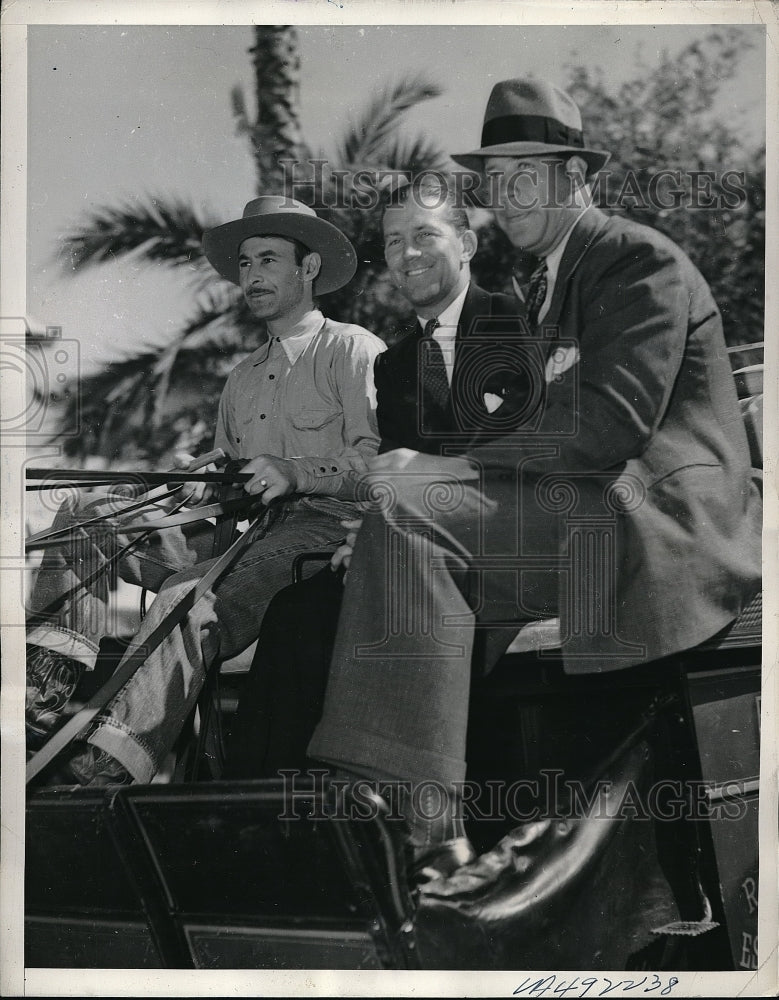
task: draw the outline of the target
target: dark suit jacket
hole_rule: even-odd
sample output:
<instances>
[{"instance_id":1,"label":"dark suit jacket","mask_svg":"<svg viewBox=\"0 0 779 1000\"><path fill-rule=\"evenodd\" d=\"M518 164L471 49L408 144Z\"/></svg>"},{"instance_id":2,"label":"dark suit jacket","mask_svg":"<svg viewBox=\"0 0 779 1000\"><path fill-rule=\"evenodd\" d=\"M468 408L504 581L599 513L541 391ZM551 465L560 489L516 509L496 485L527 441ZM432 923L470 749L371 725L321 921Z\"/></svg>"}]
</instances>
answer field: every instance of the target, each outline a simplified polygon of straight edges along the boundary
<instances>
[{"instance_id":1,"label":"dark suit jacket","mask_svg":"<svg viewBox=\"0 0 779 1000\"><path fill-rule=\"evenodd\" d=\"M486 291L471 282L464 301L457 333L450 405L442 409L423 396L421 372L423 366L421 332L417 323L409 327L404 338L377 357L374 368L377 397L377 417L381 441L379 451L384 452L401 447L434 454L459 452L476 440L486 440L517 426L529 404L528 381L520 350L515 349L528 335L527 327L518 316L518 303L515 297ZM490 414L484 404L484 392L490 392L504 399L500 409ZM502 346L502 354L496 354L497 345Z\"/></svg>"},{"instance_id":2,"label":"dark suit jacket","mask_svg":"<svg viewBox=\"0 0 779 1000\"><path fill-rule=\"evenodd\" d=\"M567 669L573 672L600 671L661 657L699 644L731 622L759 587L761 572L760 493L750 470L749 451L726 352L719 313L706 282L681 250L656 230L591 209L579 221L564 252L545 325L547 333L578 349L580 360L550 385L533 430L521 429L467 453L486 470L486 494L497 503L496 519L510 537L517 518L517 470L522 466L522 489L535 489L549 473L567 480L572 514L594 530L610 521L615 529L614 582L600 591L590 578L591 597L597 603L611 602L617 637L627 644L623 657L614 659L614 633L583 634L573 617L582 609L570 595L571 573L561 575L560 607ZM572 518L561 516L558 552L566 564L574 558L567 538ZM546 458L534 449L547 443ZM542 330L540 352L547 348Z\"/></svg>"}]
</instances>

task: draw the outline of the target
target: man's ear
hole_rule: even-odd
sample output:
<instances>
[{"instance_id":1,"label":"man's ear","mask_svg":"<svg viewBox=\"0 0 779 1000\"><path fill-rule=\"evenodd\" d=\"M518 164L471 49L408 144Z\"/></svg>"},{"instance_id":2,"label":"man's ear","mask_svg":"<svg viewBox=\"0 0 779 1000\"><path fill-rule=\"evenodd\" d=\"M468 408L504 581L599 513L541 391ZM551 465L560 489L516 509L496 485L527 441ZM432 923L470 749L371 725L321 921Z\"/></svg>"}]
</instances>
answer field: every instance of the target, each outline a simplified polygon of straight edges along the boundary
<instances>
[{"instance_id":1,"label":"man's ear","mask_svg":"<svg viewBox=\"0 0 779 1000\"><path fill-rule=\"evenodd\" d=\"M577 191L584 187L587 182L587 162L580 156L574 154L568 158L565 164L565 169L571 183L572 190Z\"/></svg>"},{"instance_id":2,"label":"man's ear","mask_svg":"<svg viewBox=\"0 0 779 1000\"><path fill-rule=\"evenodd\" d=\"M320 254L312 251L304 257L301 267L303 280L309 282L313 282L319 274L321 270L322 263Z\"/></svg>"},{"instance_id":3,"label":"man's ear","mask_svg":"<svg viewBox=\"0 0 779 1000\"><path fill-rule=\"evenodd\" d=\"M469 262L475 255L478 245L478 238L476 234L473 230L467 229L461 235L462 252L460 258L463 263Z\"/></svg>"}]
</instances>

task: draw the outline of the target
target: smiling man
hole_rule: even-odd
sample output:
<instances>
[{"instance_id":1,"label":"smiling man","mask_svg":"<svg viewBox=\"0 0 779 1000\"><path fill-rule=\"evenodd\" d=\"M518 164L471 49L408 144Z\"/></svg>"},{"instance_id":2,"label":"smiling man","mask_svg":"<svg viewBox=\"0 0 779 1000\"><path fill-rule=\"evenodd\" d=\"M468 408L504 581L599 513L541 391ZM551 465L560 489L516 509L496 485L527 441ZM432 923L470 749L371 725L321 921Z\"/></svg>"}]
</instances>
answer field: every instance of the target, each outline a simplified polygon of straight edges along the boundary
<instances>
[{"instance_id":1,"label":"smiling man","mask_svg":"<svg viewBox=\"0 0 779 1000\"><path fill-rule=\"evenodd\" d=\"M676 245L652 228L587 207L586 186L609 157L585 144L578 107L568 95L543 81L516 79L497 83L488 102L480 148L454 160L488 179L496 221L519 251L533 251L539 262L523 292L523 311L537 343L547 386L539 420L455 456L434 456L402 448L374 458L366 484L387 502L364 518L350 564L322 716L309 749L310 755L357 776L439 790L426 812L424 797L416 803L411 844L427 850L427 866L446 876L468 852L456 821L458 789L466 774L465 754L472 653L476 629L560 615L564 666L568 672L595 673L655 661L697 645L732 623L761 586L761 501L731 375L719 313L704 278ZM509 855L487 871L498 879L511 861ZM578 549L576 530L590 529Z\"/></svg>"},{"instance_id":2,"label":"smiling man","mask_svg":"<svg viewBox=\"0 0 779 1000\"><path fill-rule=\"evenodd\" d=\"M422 175L417 182L399 187L387 196L383 218L384 252L390 278L414 310L415 321L405 329L405 336L376 359L375 367L380 453L403 447L434 455L458 453L478 440L491 439L527 418L531 393L522 348L528 333L518 320L516 297L485 291L472 281L470 267L478 243L466 211L457 203L452 185L432 175ZM319 716L343 589L340 576L328 570L280 592L272 601L263 624L255 660L234 721L228 748L227 776L244 778L274 775L282 767L305 766L307 745ZM335 554L333 569L346 564L360 521L346 523L350 541Z\"/></svg>"},{"instance_id":3,"label":"smiling man","mask_svg":"<svg viewBox=\"0 0 779 1000\"><path fill-rule=\"evenodd\" d=\"M265 342L231 371L220 401L215 443L232 459L246 460L244 471L254 473L244 488L268 507L255 536L206 595L155 649L99 716L85 743L74 743L68 764L59 769L62 780L96 783L150 780L162 763L200 691L208 665L217 657L231 658L256 640L265 609L273 594L289 582L293 556L310 548L332 547L344 536L340 521L355 515L354 491L356 480L378 448L372 364L385 345L366 329L326 319L314 304L314 297L344 286L354 274L357 256L346 237L307 206L283 197L265 196L248 203L242 218L205 233L204 248L208 260L225 279L240 286L249 309L266 333ZM119 517L116 532L90 538L86 553L72 541L49 549L36 580L28 629L27 728L30 747L38 746L55 724L83 669L93 667L108 621L106 578L92 571L128 542ZM146 644L166 617L212 565L213 527L202 521L193 526L167 528L134 545L117 563L123 578L159 592L130 649ZM64 507L55 522L57 529L84 521L82 506ZM205 489L192 493L189 504L202 502Z\"/></svg>"}]
</instances>

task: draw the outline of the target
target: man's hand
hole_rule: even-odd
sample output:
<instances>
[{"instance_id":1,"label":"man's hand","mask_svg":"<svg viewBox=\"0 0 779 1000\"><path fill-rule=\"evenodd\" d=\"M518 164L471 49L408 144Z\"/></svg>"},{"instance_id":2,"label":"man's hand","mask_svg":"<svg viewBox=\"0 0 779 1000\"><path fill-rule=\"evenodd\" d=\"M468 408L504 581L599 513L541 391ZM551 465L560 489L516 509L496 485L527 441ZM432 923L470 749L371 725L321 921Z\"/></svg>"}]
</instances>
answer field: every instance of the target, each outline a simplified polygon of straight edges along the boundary
<instances>
[{"instance_id":1,"label":"man's hand","mask_svg":"<svg viewBox=\"0 0 779 1000\"><path fill-rule=\"evenodd\" d=\"M392 478L394 474L423 475L446 481L462 481L478 479L478 471L470 462L463 458L433 455L402 448L390 451L372 458L367 463L367 480L379 482Z\"/></svg>"},{"instance_id":2,"label":"man's hand","mask_svg":"<svg viewBox=\"0 0 779 1000\"><path fill-rule=\"evenodd\" d=\"M214 498L217 488L213 483L183 483L181 489L188 495L188 505L194 507L201 506L208 503ZM174 467L183 471L214 472L218 471L215 463L210 463L204 466L198 458L187 453L179 452L173 456Z\"/></svg>"},{"instance_id":3,"label":"man's hand","mask_svg":"<svg viewBox=\"0 0 779 1000\"><path fill-rule=\"evenodd\" d=\"M252 495L259 496L262 502L267 504L274 499L294 493L298 487L297 474L294 462L269 455L261 455L249 461L243 468L241 472L254 474L244 485L245 491Z\"/></svg>"},{"instance_id":4,"label":"man's hand","mask_svg":"<svg viewBox=\"0 0 779 1000\"><path fill-rule=\"evenodd\" d=\"M348 571L350 564L351 558L359 530L362 524L363 518L357 518L353 520L341 520L341 525L347 529L347 534L345 542L337 549L331 558L330 564L333 571L336 571L341 565Z\"/></svg>"}]
</instances>

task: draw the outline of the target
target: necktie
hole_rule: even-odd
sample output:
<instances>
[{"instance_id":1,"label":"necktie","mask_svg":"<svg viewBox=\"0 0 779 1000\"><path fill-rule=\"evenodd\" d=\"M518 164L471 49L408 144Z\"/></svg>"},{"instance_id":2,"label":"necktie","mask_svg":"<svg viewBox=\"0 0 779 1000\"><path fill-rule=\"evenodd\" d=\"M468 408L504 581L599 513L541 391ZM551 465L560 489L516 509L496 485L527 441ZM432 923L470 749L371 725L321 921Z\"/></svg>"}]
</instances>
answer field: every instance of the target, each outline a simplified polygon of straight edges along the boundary
<instances>
[{"instance_id":1,"label":"necktie","mask_svg":"<svg viewBox=\"0 0 779 1000\"><path fill-rule=\"evenodd\" d=\"M449 400L449 386L443 354L441 347L433 335L439 324L437 318L427 320L423 331L422 356L422 382L424 395L428 400L441 409L445 409Z\"/></svg>"},{"instance_id":2,"label":"necktie","mask_svg":"<svg viewBox=\"0 0 779 1000\"><path fill-rule=\"evenodd\" d=\"M538 324L539 313L545 299L547 290L547 268L545 260L542 260L531 274L527 295L525 300L528 322L533 330Z\"/></svg>"}]
</instances>

